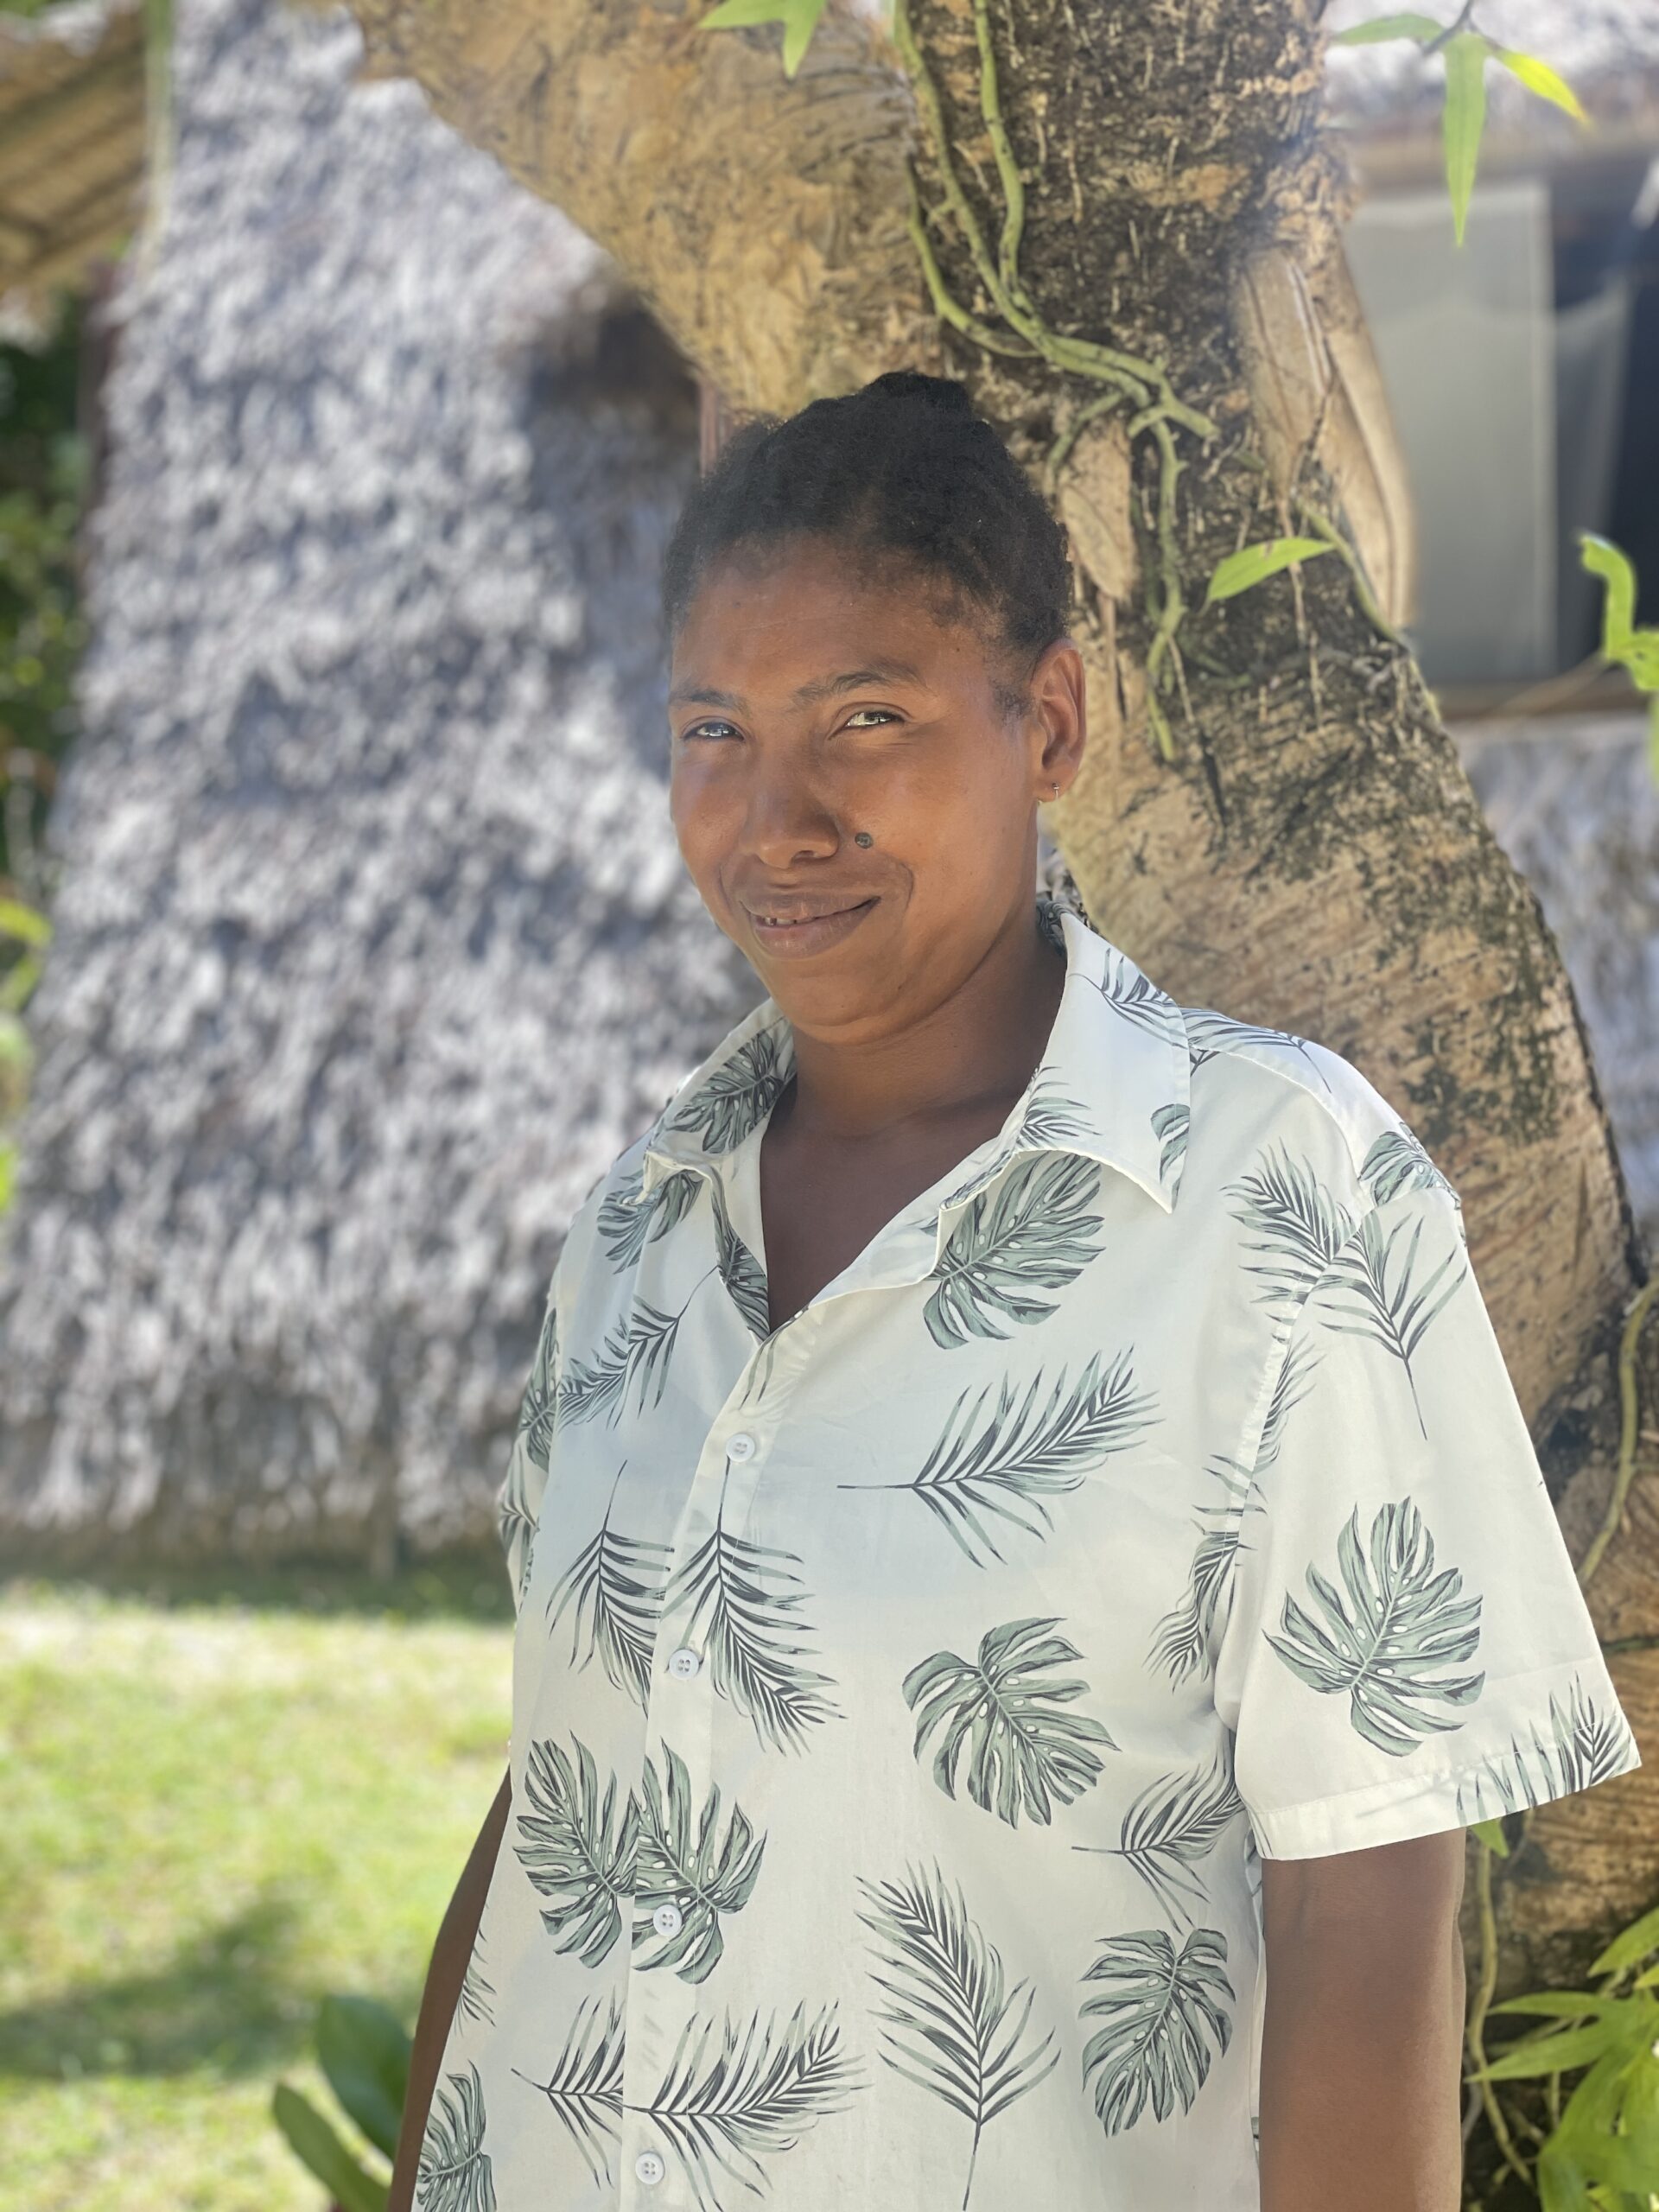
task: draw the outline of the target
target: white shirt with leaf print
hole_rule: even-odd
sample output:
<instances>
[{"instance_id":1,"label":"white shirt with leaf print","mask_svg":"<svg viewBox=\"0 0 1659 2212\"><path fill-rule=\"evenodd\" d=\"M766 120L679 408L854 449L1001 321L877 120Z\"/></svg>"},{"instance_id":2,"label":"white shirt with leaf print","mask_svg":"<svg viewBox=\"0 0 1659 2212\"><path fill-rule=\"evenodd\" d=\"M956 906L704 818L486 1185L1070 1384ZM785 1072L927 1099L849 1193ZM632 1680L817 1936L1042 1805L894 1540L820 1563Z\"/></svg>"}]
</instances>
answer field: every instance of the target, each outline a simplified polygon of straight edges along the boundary
<instances>
[{"instance_id":1,"label":"white shirt with leaf print","mask_svg":"<svg viewBox=\"0 0 1659 2212\"><path fill-rule=\"evenodd\" d=\"M516 1602L510 1814L435 2094L416 2190L419 2212L1243 2212L1259 2204L1255 2134L1262 2005L1260 1858L1336 1853L1462 1825L1589 1786L1637 1764L1467 1253L1459 1199L1411 1129L1358 1071L1317 1042L1176 1004L1098 932L1044 898L1035 917L1067 970L1044 1059L1001 1129L900 1211L802 1312L768 1332L758 1169L763 1126L793 1063L790 1026L770 999L735 1027L588 1195L563 1246L499 1505Z\"/></svg>"}]
</instances>

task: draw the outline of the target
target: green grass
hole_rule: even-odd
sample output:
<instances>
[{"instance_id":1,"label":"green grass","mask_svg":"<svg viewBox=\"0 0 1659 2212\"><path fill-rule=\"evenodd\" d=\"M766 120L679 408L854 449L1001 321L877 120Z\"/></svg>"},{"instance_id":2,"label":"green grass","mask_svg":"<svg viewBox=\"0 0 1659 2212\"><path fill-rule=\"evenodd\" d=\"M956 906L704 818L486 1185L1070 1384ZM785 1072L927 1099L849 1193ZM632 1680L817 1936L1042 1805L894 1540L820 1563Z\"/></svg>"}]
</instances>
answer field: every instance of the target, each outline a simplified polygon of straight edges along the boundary
<instances>
[{"instance_id":1,"label":"green grass","mask_svg":"<svg viewBox=\"0 0 1659 2212\"><path fill-rule=\"evenodd\" d=\"M449 1893L505 1766L510 1706L511 1605L499 1563L471 1561L376 1586L336 1570L258 1578L201 1575L120 1582L0 1581L0 2212L321 2212L323 2195L293 2159L269 2118L270 2091L279 2077L333 2105L310 2052L316 2004L330 1990L377 1995L411 2027L431 1942Z\"/></svg>"}]
</instances>

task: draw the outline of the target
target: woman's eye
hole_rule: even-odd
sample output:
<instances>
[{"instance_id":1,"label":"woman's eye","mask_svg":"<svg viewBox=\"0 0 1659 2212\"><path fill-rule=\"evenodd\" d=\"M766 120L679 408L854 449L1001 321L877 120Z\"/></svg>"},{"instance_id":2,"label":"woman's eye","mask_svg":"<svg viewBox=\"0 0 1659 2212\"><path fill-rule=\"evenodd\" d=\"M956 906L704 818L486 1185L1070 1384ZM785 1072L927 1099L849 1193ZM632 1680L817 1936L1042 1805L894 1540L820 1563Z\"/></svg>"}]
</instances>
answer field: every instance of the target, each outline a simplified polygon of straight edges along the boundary
<instances>
[{"instance_id":1,"label":"woman's eye","mask_svg":"<svg viewBox=\"0 0 1659 2212\"><path fill-rule=\"evenodd\" d=\"M849 720L849 727L858 715L880 715L889 721L899 719L890 709L855 709Z\"/></svg>"},{"instance_id":2,"label":"woman's eye","mask_svg":"<svg viewBox=\"0 0 1659 2212\"><path fill-rule=\"evenodd\" d=\"M683 733L683 738L688 741L710 731L730 731L734 727L728 722L715 721L702 722L687 728Z\"/></svg>"}]
</instances>

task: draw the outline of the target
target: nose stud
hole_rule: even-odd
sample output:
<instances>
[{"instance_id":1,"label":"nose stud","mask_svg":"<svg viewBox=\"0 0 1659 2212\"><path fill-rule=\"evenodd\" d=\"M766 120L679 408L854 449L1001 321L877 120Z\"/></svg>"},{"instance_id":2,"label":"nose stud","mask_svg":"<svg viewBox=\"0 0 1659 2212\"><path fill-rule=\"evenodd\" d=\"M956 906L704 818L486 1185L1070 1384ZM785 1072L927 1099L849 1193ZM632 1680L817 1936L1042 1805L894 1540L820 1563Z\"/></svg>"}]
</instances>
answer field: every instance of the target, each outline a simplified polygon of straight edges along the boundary
<instances>
[{"instance_id":1,"label":"nose stud","mask_svg":"<svg viewBox=\"0 0 1659 2212\"><path fill-rule=\"evenodd\" d=\"M855 842L861 847L869 847L873 842L872 834L867 831L861 830L855 834Z\"/></svg>"}]
</instances>

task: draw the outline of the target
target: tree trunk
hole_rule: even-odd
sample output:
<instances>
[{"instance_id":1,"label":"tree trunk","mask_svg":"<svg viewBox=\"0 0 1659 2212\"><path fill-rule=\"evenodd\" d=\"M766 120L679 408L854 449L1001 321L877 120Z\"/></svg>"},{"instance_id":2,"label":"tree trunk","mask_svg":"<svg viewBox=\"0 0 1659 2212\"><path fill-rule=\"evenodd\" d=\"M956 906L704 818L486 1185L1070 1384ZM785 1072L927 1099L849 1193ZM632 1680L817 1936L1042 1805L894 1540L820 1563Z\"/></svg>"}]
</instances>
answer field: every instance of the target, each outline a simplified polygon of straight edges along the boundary
<instances>
[{"instance_id":1,"label":"tree trunk","mask_svg":"<svg viewBox=\"0 0 1659 2212\"><path fill-rule=\"evenodd\" d=\"M1647 1268L1573 996L1539 903L1499 850L1411 658L1391 628L1410 597L1409 524L1370 352L1340 252L1344 184L1319 130L1323 51L1313 0L1147 0L1133 10L1099 3L913 0L908 20L933 87L955 184L893 40L867 20L828 13L792 82L783 77L776 27L700 34L692 6L628 10L579 0L355 0L372 73L412 73L440 113L608 248L684 350L736 410L785 411L902 363L956 373L1046 486L1051 448L1109 386L1042 352L1013 350L996 289L1047 327L1137 359L1156 411L1160 363L1181 410L1134 426L1130 404L1089 421L1052 481L1082 577L1076 632L1089 664L1093 734L1084 772L1050 824L1093 918L1179 998L1314 1036L1351 1058L1411 1122L1465 1199L1471 1255L1575 1557L1582 1558L1613 1501L1619 1448L1618 1344L1626 1306ZM1659 1762L1539 1814L1499 1879L1500 1991L1579 1969L1595 1936L1651 1903L1659 1886ZM1659 1505L1649 1413L1624 1519L1588 1588L1638 1738L1659 1747ZM1206 611L1204 583L1219 559L1246 543L1330 522L1349 548ZM907 220L911 156L953 326L940 321ZM1013 165L1025 186L1017 270L995 267ZM987 118L982 38L993 54L1007 155ZM1652 1355L1637 1363L1642 1406L1655 1404ZM986 241L979 267L964 241L964 205Z\"/></svg>"}]
</instances>

